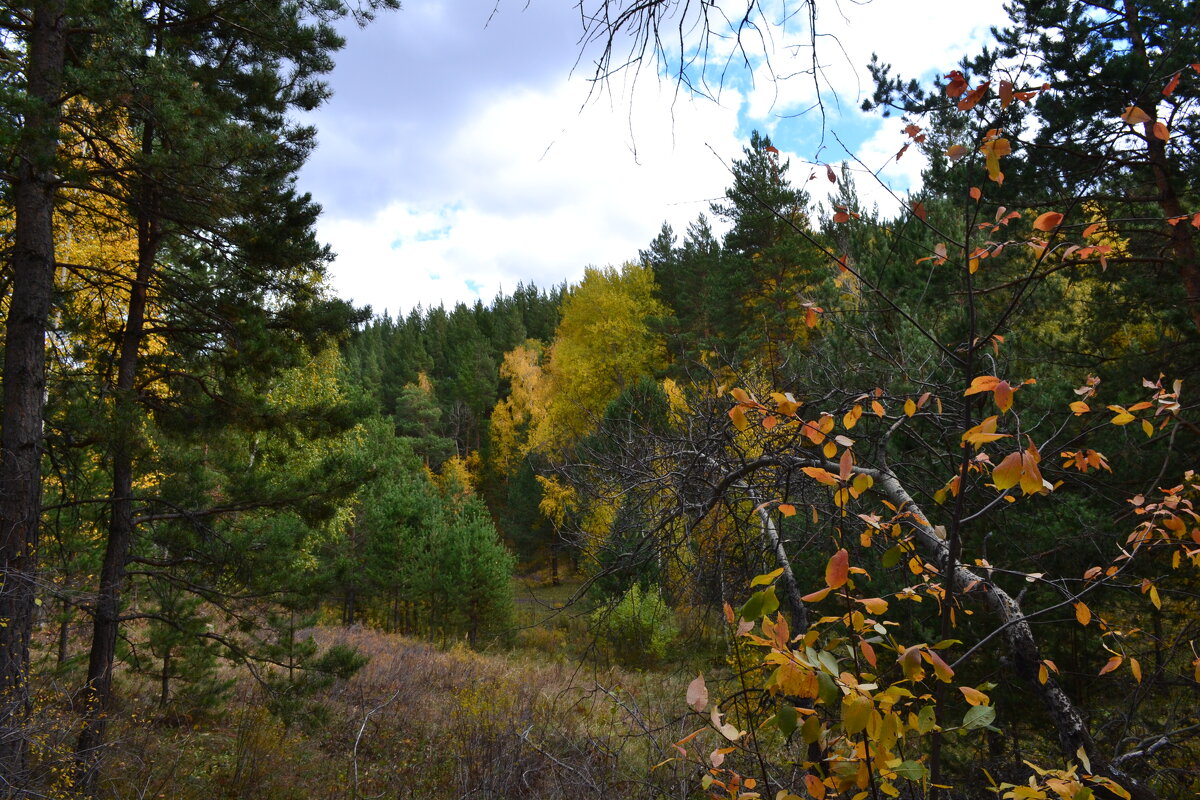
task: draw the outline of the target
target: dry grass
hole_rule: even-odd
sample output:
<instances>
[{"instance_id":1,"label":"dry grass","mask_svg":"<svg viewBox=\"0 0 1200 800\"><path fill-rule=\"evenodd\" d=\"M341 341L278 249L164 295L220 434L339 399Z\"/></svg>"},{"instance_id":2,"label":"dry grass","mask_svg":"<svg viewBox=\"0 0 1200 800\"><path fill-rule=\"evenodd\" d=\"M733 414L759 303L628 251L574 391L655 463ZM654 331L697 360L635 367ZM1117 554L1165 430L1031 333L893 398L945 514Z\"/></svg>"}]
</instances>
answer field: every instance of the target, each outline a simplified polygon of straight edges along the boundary
<instances>
[{"instance_id":1,"label":"dry grass","mask_svg":"<svg viewBox=\"0 0 1200 800\"><path fill-rule=\"evenodd\" d=\"M422 642L369 629L321 627L311 632L321 646L348 645L371 659L352 679L320 692L306 722L289 728L267 712L262 688L244 674L231 700L218 712L190 720L163 716L151 702L153 685L126 674L120 684L125 705L113 715L101 793L103 797L189 800L278 800L398 798L490 798L495 799L686 798L697 788L699 776L694 767L676 762L653 768L673 754L669 744L689 732L682 702L687 677L597 667L527 649L484 655L459 646L444 651ZM61 694L54 742L58 763L65 766L74 734L67 700ZM67 780L51 793L64 800L74 796Z\"/></svg>"}]
</instances>

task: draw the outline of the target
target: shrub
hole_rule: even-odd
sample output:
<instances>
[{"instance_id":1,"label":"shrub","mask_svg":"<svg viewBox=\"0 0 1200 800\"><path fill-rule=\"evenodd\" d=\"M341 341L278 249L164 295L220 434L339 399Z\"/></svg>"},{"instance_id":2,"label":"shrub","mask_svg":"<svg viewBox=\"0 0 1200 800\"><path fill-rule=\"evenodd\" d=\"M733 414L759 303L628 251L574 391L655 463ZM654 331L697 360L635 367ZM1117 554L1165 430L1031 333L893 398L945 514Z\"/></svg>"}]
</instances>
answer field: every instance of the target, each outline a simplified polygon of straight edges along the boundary
<instances>
[{"instance_id":1,"label":"shrub","mask_svg":"<svg viewBox=\"0 0 1200 800\"><path fill-rule=\"evenodd\" d=\"M678 635L678 626L673 612L664 600L658 588L643 590L640 584L635 583L614 606L599 609L592 614L593 625L600 648L616 661L627 666L653 666L665 658L668 648Z\"/></svg>"}]
</instances>

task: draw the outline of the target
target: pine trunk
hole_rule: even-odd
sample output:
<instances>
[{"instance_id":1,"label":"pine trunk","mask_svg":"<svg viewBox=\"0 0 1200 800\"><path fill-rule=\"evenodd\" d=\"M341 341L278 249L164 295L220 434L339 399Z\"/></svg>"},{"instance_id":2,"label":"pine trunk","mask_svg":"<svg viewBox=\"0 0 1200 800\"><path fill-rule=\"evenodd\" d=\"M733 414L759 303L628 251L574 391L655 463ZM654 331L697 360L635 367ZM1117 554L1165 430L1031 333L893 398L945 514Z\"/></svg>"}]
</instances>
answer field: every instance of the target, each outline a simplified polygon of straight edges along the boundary
<instances>
[{"instance_id":1,"label":"pine trunk","mask_svg":"<svg viewBox=\"0 0 1200 800\"><path fill-rule=\"evenodd\" d=\"M46 381L45 338L51 302L55 264L53 214L57 181L54 167L58 141L59 101L65 58L65 0L48 0L33 4L26 53L26 84L29 103L18 147L13 193L15 226L10 265L12 290L5 327L2 428L0 439L0 716L0 784L10 788L11 796L22 796L27 782L28 721L30 697L27 685L37 577L38 529L41 509L40 472Z\"/></svg>"}]
</instances>

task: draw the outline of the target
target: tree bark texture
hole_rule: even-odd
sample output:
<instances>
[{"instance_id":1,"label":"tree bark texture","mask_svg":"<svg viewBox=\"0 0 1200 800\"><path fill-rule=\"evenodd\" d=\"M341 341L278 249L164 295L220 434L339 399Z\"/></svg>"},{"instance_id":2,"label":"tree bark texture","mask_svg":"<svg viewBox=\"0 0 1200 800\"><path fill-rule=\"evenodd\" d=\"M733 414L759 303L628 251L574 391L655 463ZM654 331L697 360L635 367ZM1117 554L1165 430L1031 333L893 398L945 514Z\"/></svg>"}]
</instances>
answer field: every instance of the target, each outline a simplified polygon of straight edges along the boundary
<instances>
[{"instance_id":1,"label":"tree bark texture","mask_svg":"<svg viewBox=\"0 0 1200 800\"><path fill-rule=\"evenodd\" d=\"M41 508L40 475L46 382L45 339L49 316L55 266L53 217L57 178L55 172L61 92L65 54L65 0L47 0L33 4L26 48L26 108L17 148L13 186L15 225L11 263L12 294L5 324L2 429L0 433L0 629L0 787L6 796L24 796L26 782L30 697L27 684L37 580L38 533Z\"/></svg>"}]
</instances>

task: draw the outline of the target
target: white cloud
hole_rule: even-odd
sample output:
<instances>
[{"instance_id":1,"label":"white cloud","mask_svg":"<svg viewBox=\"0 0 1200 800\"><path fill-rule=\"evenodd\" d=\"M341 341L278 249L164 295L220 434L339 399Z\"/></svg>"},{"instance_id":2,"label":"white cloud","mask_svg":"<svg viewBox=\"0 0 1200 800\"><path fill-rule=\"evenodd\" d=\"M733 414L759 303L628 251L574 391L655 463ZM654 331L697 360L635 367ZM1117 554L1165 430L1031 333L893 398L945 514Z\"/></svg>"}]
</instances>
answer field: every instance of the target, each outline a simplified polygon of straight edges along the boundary
<instances>
[{"instance_id":1,"label":"white cloud","mask_svg":"<svg viewBox=\"0 0 1200 800\"><path fill-rule=\"evenodd\" d=\"M680 99L672 109L666 88L646 81L616 114L604 105L578 109L579 85L565 80L548 92L521 90L497 98L436 151L434 171L443 178L437 185L426 185L421 198L397 198L366 219L326 212L320 232L338 254L332 276L339 293L357 303L394 313L414 306L491 299L501 288L510 292L520 280L545 287L581 276L584 266L615 264L632 259L656 235L664 218L681 232L728 184L728 172L714 151L727 157L740 151L735 111L710 103Z\"/></svg>"}]
</instances>

